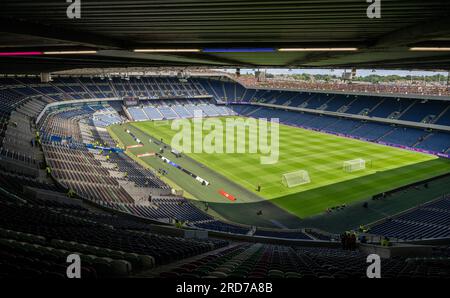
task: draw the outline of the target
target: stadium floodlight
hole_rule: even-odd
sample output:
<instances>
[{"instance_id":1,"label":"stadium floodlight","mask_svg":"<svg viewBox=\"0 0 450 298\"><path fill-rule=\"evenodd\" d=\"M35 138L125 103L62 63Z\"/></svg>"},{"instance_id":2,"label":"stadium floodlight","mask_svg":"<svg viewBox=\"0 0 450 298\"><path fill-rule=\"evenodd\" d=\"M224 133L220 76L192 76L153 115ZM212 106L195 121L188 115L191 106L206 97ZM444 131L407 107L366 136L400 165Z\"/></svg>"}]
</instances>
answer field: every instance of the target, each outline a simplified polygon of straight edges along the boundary
<instances>
[{"instance_id":1,"label":"stadium floodlight","mask_svg":"<svg viewBox=\"0 0 450 298\"><path fill-rule=\"evenodd\" d=\"M85 50L83 51L44 51L43 53L46 55L74 55L83 54L81 55L88 54L95 54L98 52L95 50Z\"/></svg>"},{"instance_id":2,"label":"stadium floodlight","mask_svg":"<svg viewBox=\"0 0 450 298\"><path fill-rule=\"evenodd\" d=\"M450 47L412 47L408 50L413 51L450 51Z\"/></svg>"},{"instance_id":3,"label":"stadium floodlight","mask_svg":"<svg viewBox=\"0 0 450 298\"><path fill-rule=\"evenodd\" d=\"M311 182L310 179L308 172L305 170L299 170L297 171L283 174L282 177L282 183L284 186L289 188L309 183Z\"/></svg>"},{"instance_id":4,"label":"stadium floodlight","mask_svg":"<svg viewBox=\"0 0 450 298\"><path fill-rule=\"evenodd\" d=\"M163 53L182 52L200 52L200 49L193 49L185 48L187 49L182 48L176 49L170 49L166 48L168 49L135 49L132 51L139 53Z\"/></svg>"},{"instance_id":5,"label":"stadium floodlight","mask_svg":"<svg viewBox=\"0 0 450 298\"><path fill-rule=\"evenodd\" d=\"M42 52L34 51L21 51L19 52L0 52L0 56L29 56L42 55Z\"/></svg>"},{"instance_id":6,"label":"stadium floodlight","mask_svg":"<svg viewBox=\"0 0 450 298\"><path fill-rule=\"evenodd\" d=\"M252 47L250 48L205 48L201 51L207 53L259 53L274 52L277 50L274 48L269 48L263 47L265 48L258 48Z\"/></svg>"},{"instance_id":7,"label":"stadium floodlight","mask_svg":"<svg viewBox=\"0 0 450 298\"><path fill-rule=\"evenodd\" d=\"M278 51L281 52L319 52L323 51L327 52L338 51L358 51L358 48L352 47L335 47L333 48L279 48Z\"/></svg>"},{"instance_id":8,"label":"stadium floodlight","mask_svg":"<svg viewBox=\"0 0 450 298\"><path fill-rule=\"evenodd\" d=\"M365 169L366 165L365 160L363 159L356 159L352 160L344 161L343 166L343 170L348 173Z\"/></svg>"}]
</instances>

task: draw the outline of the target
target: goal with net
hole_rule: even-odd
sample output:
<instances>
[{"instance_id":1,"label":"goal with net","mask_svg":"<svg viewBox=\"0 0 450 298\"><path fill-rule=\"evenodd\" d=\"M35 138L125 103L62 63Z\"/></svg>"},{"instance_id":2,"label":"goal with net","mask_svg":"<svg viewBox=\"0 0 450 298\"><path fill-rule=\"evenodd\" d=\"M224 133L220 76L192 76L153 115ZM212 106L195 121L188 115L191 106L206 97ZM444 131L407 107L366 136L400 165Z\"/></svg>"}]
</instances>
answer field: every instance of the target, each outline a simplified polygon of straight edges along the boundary
<instances>
[{"instance_id":1,"label":"goal with net","mask_svg":"<svg viewBox=\"0 0 450 298\"><path fill-rule=\"evenodd\" d=\"M344 161L343 166L343 170L346 172L352 172L362 170L366 168L366 163L364 159L356 159L352 160Z\"/></svg>"},{"instance_id":2,"label":"goal with net","mask_svg":"<svg viewBox=\"0 0 450 298\"><path fill-rule=\"evenodd\" d=\"M282 183L285 187L289 187L289 188L308 183L310 183L310 178L308 172L304 170L299 170L297 171L283 174L282 177Z\"/></svg>"}]
</instances>

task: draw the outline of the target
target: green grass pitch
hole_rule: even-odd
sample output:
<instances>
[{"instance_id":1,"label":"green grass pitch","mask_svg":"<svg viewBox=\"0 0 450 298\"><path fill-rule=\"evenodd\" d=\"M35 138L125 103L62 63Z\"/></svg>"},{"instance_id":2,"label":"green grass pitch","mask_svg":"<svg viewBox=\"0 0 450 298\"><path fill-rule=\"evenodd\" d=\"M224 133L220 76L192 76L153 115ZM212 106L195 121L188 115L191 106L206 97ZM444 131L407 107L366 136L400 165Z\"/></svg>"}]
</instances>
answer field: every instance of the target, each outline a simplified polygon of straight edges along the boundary
<instances>
[{"instance_id":1,"label":"green grass pitch","mask_svg":"<svg viewBox=\"0 0 450 298\"><path fill-rule=\"evenodd\" d=\"M326 208L369 198L373 195L411 183L436 176L450 171L450 161L430 155L385 146L288 126L280 124L280 138L279 159L277 163L268 165L260 164L260 154L194 153L187 154L193 159L261 197L268 200L285 210L301 218L323 213ZM178 132L171 129L170 121L162 122L136 122L131 125L145 133L170 144L172 137ZM284 187L281 182L282 174L298 170L308 170L311 179L311 183L291 188ZM366 170L349 173L343 171L343 161L361 158L368 161ZM259 183L262 187L261 193L256 192L256 188ZM246 133L247 143L249 137ZM224 116L218 119L224 120Z\"/></svg>"}]
</instances>

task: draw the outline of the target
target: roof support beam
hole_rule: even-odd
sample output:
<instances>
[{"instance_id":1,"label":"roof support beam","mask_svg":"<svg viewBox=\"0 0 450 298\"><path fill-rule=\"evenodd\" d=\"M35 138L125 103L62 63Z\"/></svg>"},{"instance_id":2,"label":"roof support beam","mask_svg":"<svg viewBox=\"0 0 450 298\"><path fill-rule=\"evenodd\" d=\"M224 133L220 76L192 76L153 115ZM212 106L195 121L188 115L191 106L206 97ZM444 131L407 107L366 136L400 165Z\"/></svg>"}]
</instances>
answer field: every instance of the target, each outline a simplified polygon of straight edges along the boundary
<instances>
[{"instance_id":1,"label":"roof support beam","mask_svg":"<svg viewBox=\"0 0 450 298\"><path fill-rule=\"evenodd\" d=\"M3 32L39 37L73 43L80 44L80 45L98 48L121 48L125 46L124 41L117 40L100 35L68 29L64 29L59 27L47 25L41 23L37 23L14 19L6 18L0 18L0 27Z\"/></svg>"},{"instance_id":2,"label":"roof support beam","mask_svg":"<svg viewBox=\"0 0 450 298\"><path fill-rule=\"evenodd\" d=\"M376 48L397 47L408 46L412 44L429 40L433 37L445 35L450 34L450 17L446 17L444 18L436 19L401 28L397 30L388 33L378 38L378 40L370 47Z\"/></svg>"},{"instance_id":3,"label":"roof support beam","mask_svg":"<svg viewBox=\"0 0 450 298\"><path fill-rule=\"evenodd\" d=\"M450 35L450 17L447 17L415 24L411 26L404 27L381 36L376 40L360 46L361 51L357 52L338 52L316 53L307 54L303 59L294 60L289 63L289 66L304 65L325 60L361 54L362 51L368 51L386 48L396 48L407 47L412 44L429 40L435 36Z\"/></svg>"},{"instance_id":4,"label":"roof support beam","mask_svg":"<svg viewBox=\"0 0 450 298\"><path fill-rule=\"evenodd\" d=\"M138 53L129 51L117 50L103 50L98 52L97 56L110 57L115 57L119 59L123 59L128 60L130 59L139 60L145 63L150 60L151 61L159 61L169 63L178 64L176 63L187 64L191 63L194 64L214 65L221 66L219 65L230 64L225 61L218 61L221 59L204 59L204 54L200 57L193 54L187 55L187 53Z\"/></svg>"}]
</instances>

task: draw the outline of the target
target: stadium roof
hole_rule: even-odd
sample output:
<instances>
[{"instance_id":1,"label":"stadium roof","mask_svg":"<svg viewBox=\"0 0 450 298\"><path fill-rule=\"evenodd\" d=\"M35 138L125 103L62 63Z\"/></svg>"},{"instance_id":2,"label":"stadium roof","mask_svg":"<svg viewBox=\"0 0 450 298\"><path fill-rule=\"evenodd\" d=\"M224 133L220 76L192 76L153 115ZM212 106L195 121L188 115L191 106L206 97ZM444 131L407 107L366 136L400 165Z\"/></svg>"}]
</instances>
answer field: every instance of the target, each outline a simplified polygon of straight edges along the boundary
<instances>
[{"instance_id":1,"label":"stadium roof","mask_svg":"<svg viewBox=\"0 0 450 298\"><path fill-rule=\"evenodd\" d=\"M234 67L337 67L423 69L447 69L450 62L450 0L381 0L381 18L369 19L365 13L369 4L362 0L191 0L156 0L152 1L124 0L81 0L81 19L68 19L66 11L69 4L64 0L40 1L2 0L0 6L0 73L53 71L85 67L189 66ZM343 51L280 51L279 48L300 49L347 48ZM442 51L411 51L411 47L439 47ZM63 54L54 52L95 50L95 54ZM146 49L154 52L134 52L135 49ZM192 51L162 52L175 49ZM358 48L357 52L348 48Z\"/></svg>"}]
</instances>

